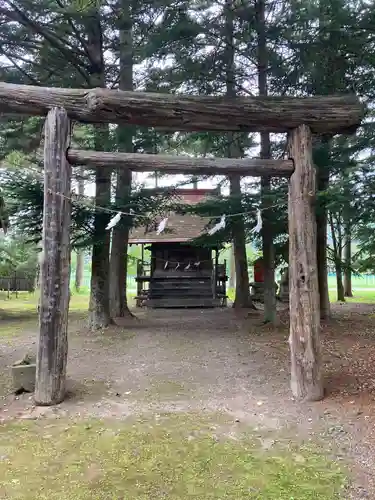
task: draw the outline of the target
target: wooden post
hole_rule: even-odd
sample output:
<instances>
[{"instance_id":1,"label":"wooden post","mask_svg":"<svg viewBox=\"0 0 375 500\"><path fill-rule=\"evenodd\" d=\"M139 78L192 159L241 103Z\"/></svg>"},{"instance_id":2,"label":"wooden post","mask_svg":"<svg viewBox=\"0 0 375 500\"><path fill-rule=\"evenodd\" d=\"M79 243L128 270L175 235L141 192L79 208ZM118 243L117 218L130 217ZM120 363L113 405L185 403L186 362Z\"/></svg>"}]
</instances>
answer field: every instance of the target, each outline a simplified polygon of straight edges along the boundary
<instances>
[{"instance_id":1,"label":"wooden post","mask_svg":"<svg viewBox=\"0 0 375 500\"><path fill-rule=\"evenodd\" d=\"M43 229L43 244L41 270L40 323L39 343L37 357L35 401L39 405L51 405L60 403L64 398L65 388L67 353L67 333L69 298L70 266L71 182L71 167L66 158L70 131L70 124L66 111L60 108L53 108L48 113L45 125L44 158L44 206Z\"/></svg>"},{"instance_id":2,"label":"wooden post","mask_svg":"<svg viewBox=\"0 0 375 500\"><path fill-rule=\"evenodd\" d=\"M217 298L218 286L218 275L219 259L219 255L218 248L215 248L215 270L214 287L214 296L215 300Z\"/></svg>"},{"instance_id":3,"label":"wooden post","mask_svg":"<svg viewBox=\"0 0 375 500\"><path fill-rule=\"evenodd\" d=\"M223 268L224 266L223 279L223 306L227 307L227 288L226 284L227 280L227 263L226 259L224 259Z\"/></svg>"},{"instance_id":4,"label":"wooden post","mask_svg":"<svg viewBox=\"0 0 375 500\"><path fill-rule=\"evenodd\" d=\"M140 307L142 303L142 301L140 298L142 294L143 286L143 282L138 279L137 282L137 292L136 307ZM143 275L143 258L142 261L137 260L137 278L141 278Z\"/></svg>"},{"instance_id":5,"label":"wooden post","mask_svg":"<svg viewBox=\"0 0 375 500\"><path fill-rule=\"evenodd\" d=\"M289 181L289 256L290 336L289 340L291 353L291 387L294 397L299 400L316 401L323 398L324 392L322 381L319 337L320 323L319 294L317 270L315 202L316 186L315 170L312 160L312 147L311 132L308 126L302 125L290 132L289 139L289 153L295 164L295 170Z\"/></svg>"}]
</instances>

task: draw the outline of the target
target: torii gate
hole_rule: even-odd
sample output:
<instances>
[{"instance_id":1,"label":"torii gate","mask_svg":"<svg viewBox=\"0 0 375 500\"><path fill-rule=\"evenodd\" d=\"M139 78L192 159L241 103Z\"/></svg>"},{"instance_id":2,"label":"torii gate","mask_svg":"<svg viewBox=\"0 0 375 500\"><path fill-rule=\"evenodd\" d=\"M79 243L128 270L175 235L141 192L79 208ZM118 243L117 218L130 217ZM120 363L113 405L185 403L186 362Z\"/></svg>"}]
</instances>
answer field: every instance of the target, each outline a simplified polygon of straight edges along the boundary
<instances>
[{"instance_id":1,"label":"torii gate","mask_svg":"<svg viewBox=\"0 0 375 500\"><path fill-rule=\"evenodd\" d=\"M294 396L300 400L320 400L324 394L322 380L319 336L320 324L319 295L317 271L315 201L315 171L312 159L312 134L349 134L354 133L365 113L364 107L355 96L287 97L240 97L234 98L131 92L103 89L76 89L48 88L0 83L0 112L47 116L45 130L44 159L44 198L43 243L44 259L41 275L40 329L37 362L35 402L41 405L57 404L64 399L67 355L67 332L69 297L70 228L71 216L71 165L104 166L142 171L160 170L172 173L255 176L289 176L289 223L290 319L291 387ZM159 155L69 150L70 120L94 123L118 123L157 127L165 129L191 131L252 132L287 132L289 136L289 160L188 158Z\"/></svg>"}]
</instances>

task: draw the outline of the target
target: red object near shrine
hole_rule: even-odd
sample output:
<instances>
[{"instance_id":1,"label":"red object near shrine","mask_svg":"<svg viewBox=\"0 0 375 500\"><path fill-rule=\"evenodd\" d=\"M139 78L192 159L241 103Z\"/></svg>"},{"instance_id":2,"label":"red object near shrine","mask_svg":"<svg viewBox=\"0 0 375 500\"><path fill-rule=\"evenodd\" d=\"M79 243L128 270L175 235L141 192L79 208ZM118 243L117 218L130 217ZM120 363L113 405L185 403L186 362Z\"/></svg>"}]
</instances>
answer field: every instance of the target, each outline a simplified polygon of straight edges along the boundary
<instances>
[{"instance_id":1,"label":"red object near shrine","mask_svg":"<svg viewBox=\"0 0 375 500\"><path fill-rule=\"evenodd\" d=\"M261 257L254 262L253 271L254 269L254 282L261 283L265 282L264 281L264 275L263 260Z\"/></svg>"}]
</instances>

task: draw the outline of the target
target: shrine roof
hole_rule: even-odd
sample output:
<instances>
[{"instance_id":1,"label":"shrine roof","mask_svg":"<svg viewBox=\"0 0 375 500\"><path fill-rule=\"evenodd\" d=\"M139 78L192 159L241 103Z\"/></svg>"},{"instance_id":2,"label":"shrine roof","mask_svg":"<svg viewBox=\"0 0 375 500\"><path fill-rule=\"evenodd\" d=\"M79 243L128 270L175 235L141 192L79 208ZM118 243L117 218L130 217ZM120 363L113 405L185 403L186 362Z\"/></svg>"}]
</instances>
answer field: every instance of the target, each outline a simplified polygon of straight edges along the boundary
<instances>
[{"instance_id":1,"label":"shrine roof","mask_svg":"<svg viewBox=\"0 0 375 500\"><path fill-rule=\"evenodd\" d=\"M129 244L167 243L177 242L186 243L204 234L208 219L191 214L179 214L171 211L167 216L168 218L166 230L158 235L156 229L149 230L144 226L133 228L129 236ZM177 189L174 198L174 203L179 203L183 205L192 205L200 203L210 195L216 193L216 190L210 189ZM156 221L156 228L161 218L159 217Z\"/></svg>"}]
</instances>

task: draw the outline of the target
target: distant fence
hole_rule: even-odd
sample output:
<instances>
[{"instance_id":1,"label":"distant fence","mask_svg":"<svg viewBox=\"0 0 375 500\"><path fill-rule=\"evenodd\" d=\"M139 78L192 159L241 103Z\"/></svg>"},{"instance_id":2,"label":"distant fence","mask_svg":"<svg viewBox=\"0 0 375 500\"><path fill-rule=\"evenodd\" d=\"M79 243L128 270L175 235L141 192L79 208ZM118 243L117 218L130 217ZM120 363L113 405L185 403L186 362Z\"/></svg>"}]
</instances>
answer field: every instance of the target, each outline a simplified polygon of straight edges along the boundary
<instances>
[{"instance_id":1,"label":"distant fence","mask_svg":"<svg viewBox=\"0 0 375 500\"><path fill-rule=\"evenodd\" d=\"M375 274L368 274L354 275L353 273L352 278L352 286L355 288L375 288ZM328 274L328 278L329 286L331 287L335 287L336 285L336 274L334 273L330 273Z\"/></svg>"},{"instance_id":2,"label":"distant fence","mask_svg":"<svg viewBox=\"0 0 375 500\"><path fill-rule=\"evenodd\" d=\"M0 291L15 292L26 291L30 293L34 291L35 287L35 280L31 278L12 276L14 277L0 277Z\"/></svg>"},{"instance_id":3,"label":"distant fence","mask_svg":"<svg viewBox=\"0 0 375 500\"><path fill-rule=\"evenodd\" d=\"M20 277L15 276L13 277L0 277L0 292L6 292L10 293L19 292L27 292L31 293L35 291L35 280L30 278ZM131 275L127 277L127 290L130 291L136 290L135 276ZM90 289L90 285L91 277L88 275L84 275L82 282L82 288L86 288ZM71 276L71 287L74 288L74 276Z\"/></svg>"},{"instance_id":4,"label":"distant fence","mask_svg":"<svg viewBox=\"0 0 375 500\"><path fill-rule=\"evenodd\" d=\"M132 289L136 290L136 286L135 275L130 275L128 276L127 277L127 288L128 290L132 290ZM90 289L91 283L91 278L89 274L85 274L82 281L82 288L86 288ZM71 286L73 289L75 281L75 277L72 273L71 280Z\"/></svg>"}]
</instances>

